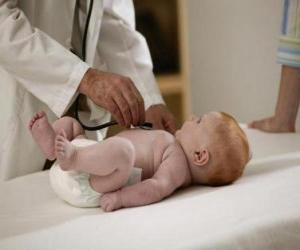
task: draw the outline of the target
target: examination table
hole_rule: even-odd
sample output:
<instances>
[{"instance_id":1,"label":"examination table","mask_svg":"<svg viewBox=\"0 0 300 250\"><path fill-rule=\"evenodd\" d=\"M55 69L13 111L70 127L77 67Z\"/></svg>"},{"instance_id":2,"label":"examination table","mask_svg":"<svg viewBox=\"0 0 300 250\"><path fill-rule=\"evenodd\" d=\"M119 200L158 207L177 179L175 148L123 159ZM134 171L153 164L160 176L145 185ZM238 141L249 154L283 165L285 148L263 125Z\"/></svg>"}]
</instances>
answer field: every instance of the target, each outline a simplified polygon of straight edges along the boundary
<instances>
[{"instance_id":1,"label":"examination table","mask_svg":"<svg viewBox=\"0 0 300 250\"><path fill-rule=\"evenodd\" d=\"M179 191L170 197L158 203L146 206L124 209L109 213L104 213L100 208L84 209L72 207L57 197L50 188L48 177L48 171L41 172L17 178L0 185L0 250L13 249L50 249L78 250L111 249L218 249L294 249L300 249L300 134L269 134L245 128L254 155L249 163L242 178L232 185L214 188L198 186Z\"/></svg>"}]
</instances>

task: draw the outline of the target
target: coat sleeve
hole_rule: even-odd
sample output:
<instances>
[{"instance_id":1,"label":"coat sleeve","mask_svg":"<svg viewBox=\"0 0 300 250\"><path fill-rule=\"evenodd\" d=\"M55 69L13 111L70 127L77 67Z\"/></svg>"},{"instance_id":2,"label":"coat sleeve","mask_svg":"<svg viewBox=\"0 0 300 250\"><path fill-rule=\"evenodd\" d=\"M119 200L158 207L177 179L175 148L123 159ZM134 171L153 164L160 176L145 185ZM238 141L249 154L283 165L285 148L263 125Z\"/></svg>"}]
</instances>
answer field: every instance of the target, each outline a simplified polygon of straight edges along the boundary
<instances>
[{"instance_id":1,"label":"coat sleeve","mask_svg":"<svg viewBox=\"0 0 300 250\"><path fill-rule=\"evenodd\" d=\"M146 109L153 104L157 104L164 103L152 70L152 62L147 43L144 37L140 33L135 30L134 19L134 11L132 1L112 1L110 8L105 8L104 11L99 39L98 48L99 56L105 61L109 71L123 75L131 78L142 95L144 99Z\"/></svg>"},{"instance_id":2,"label":"coat sleeve","mask_svg":"<svg viewBox=\"0 0 300 250\"><path fill-rule=\"evenodd\" d=\"M279 41L279 46L277 54L277 60L280 64L295 67L300 67L300 12L300 0L283 0L283 10L281 30L281 35Z\"/></svg>"},{"instance_id":3,"label":"coat sleeve","mask_svg":"<svg viewBox=\"0 0 300 250\"><path fill-rule=\"evenodd\" d=\"M0 66L6 70L11 75L28 91L45 104L59 117L64 113L73 100L80 82L84 74L88 70L88 65L82 61L53 39L39 29L32 27L26 16L17 6L17 1L11 0L0 0Z\"/></svg>"}]
</instances>

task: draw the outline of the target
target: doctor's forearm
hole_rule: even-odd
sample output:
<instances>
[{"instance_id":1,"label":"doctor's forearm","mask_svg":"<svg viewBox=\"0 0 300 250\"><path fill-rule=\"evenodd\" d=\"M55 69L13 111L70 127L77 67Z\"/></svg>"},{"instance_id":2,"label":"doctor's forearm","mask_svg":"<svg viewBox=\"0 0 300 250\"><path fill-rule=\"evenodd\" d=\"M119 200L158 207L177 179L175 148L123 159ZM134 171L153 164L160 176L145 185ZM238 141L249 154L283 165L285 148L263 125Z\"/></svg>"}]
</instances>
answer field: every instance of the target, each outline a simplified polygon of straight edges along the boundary
<instances>
[{"instance_id":1,"label":"doctor's forearm","mask_svg":"<svg viewBox=\"0 0 300 250\"><path fill-rule=\"evenodd\" d=\"M10 1L0 0L0 64L6 71L16 79L17 83L21 84L26 90L30 92L41 101L47 104L57 116L61 116L66 110L73 98L75 94L81 79L88 68L87 64L83 62L55 40L40 30L32 26L23 12L17 7L17 1Z\"/></svg>"}]
</instances>

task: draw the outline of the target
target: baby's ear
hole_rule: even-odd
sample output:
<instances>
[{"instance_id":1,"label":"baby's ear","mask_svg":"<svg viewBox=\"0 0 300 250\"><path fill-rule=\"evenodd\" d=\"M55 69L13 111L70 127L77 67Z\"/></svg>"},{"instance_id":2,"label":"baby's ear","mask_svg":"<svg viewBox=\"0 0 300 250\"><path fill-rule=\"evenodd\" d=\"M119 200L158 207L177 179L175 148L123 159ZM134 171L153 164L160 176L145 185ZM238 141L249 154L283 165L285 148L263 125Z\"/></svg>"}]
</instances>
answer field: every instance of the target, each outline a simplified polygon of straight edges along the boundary
<instances>
[{"instance_id":1,"label":"baby's ear","mask_svg":"<svg viewBox=\"0 0 300 250\"><path fill-rule=\"evenodd\" d=\"M210 155L209 156L209 151L206 149L199 149L201 150L194 151L193 156L193 161L194 165L199 166L203 166L208 163Z\"/></svg>"}]
</instances>

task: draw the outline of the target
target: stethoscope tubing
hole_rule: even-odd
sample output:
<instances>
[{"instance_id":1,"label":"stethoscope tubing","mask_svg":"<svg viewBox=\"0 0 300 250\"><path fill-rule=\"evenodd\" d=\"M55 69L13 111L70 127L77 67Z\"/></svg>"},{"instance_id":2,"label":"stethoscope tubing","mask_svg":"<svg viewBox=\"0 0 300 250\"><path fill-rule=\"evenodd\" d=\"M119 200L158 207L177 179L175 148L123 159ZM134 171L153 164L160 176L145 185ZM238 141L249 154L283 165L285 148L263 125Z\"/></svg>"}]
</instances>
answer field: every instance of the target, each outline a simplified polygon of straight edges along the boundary
<instances>
[{"instance_id":1,"label":"stethoscope tubing","mask_svg":"<svg viewBox=\"0 0 300 250\"><path fill-rule=\"evenodd\" d=\"M79 101L81 94L79 94L75 101L75 117L82 127L86 130L91 131L95 131L103 129L118 124L115 120L99 125L95 126L88 126L86 125L80 120L79 115ZM86 61L86 49L87 43L86 45L87 39L88 29L92 12L93 6L93 0L90 0L90 2L88 10L87 19L85 25L84 33L83 37L82 46L81 56L83 61ZM152 129L152 124L148 122L145 122L145 123L137 127L144 129ZM79 8L78 4L79 4L78 0L76 0L76 8Z\"/></svg>"}]
</instances>

